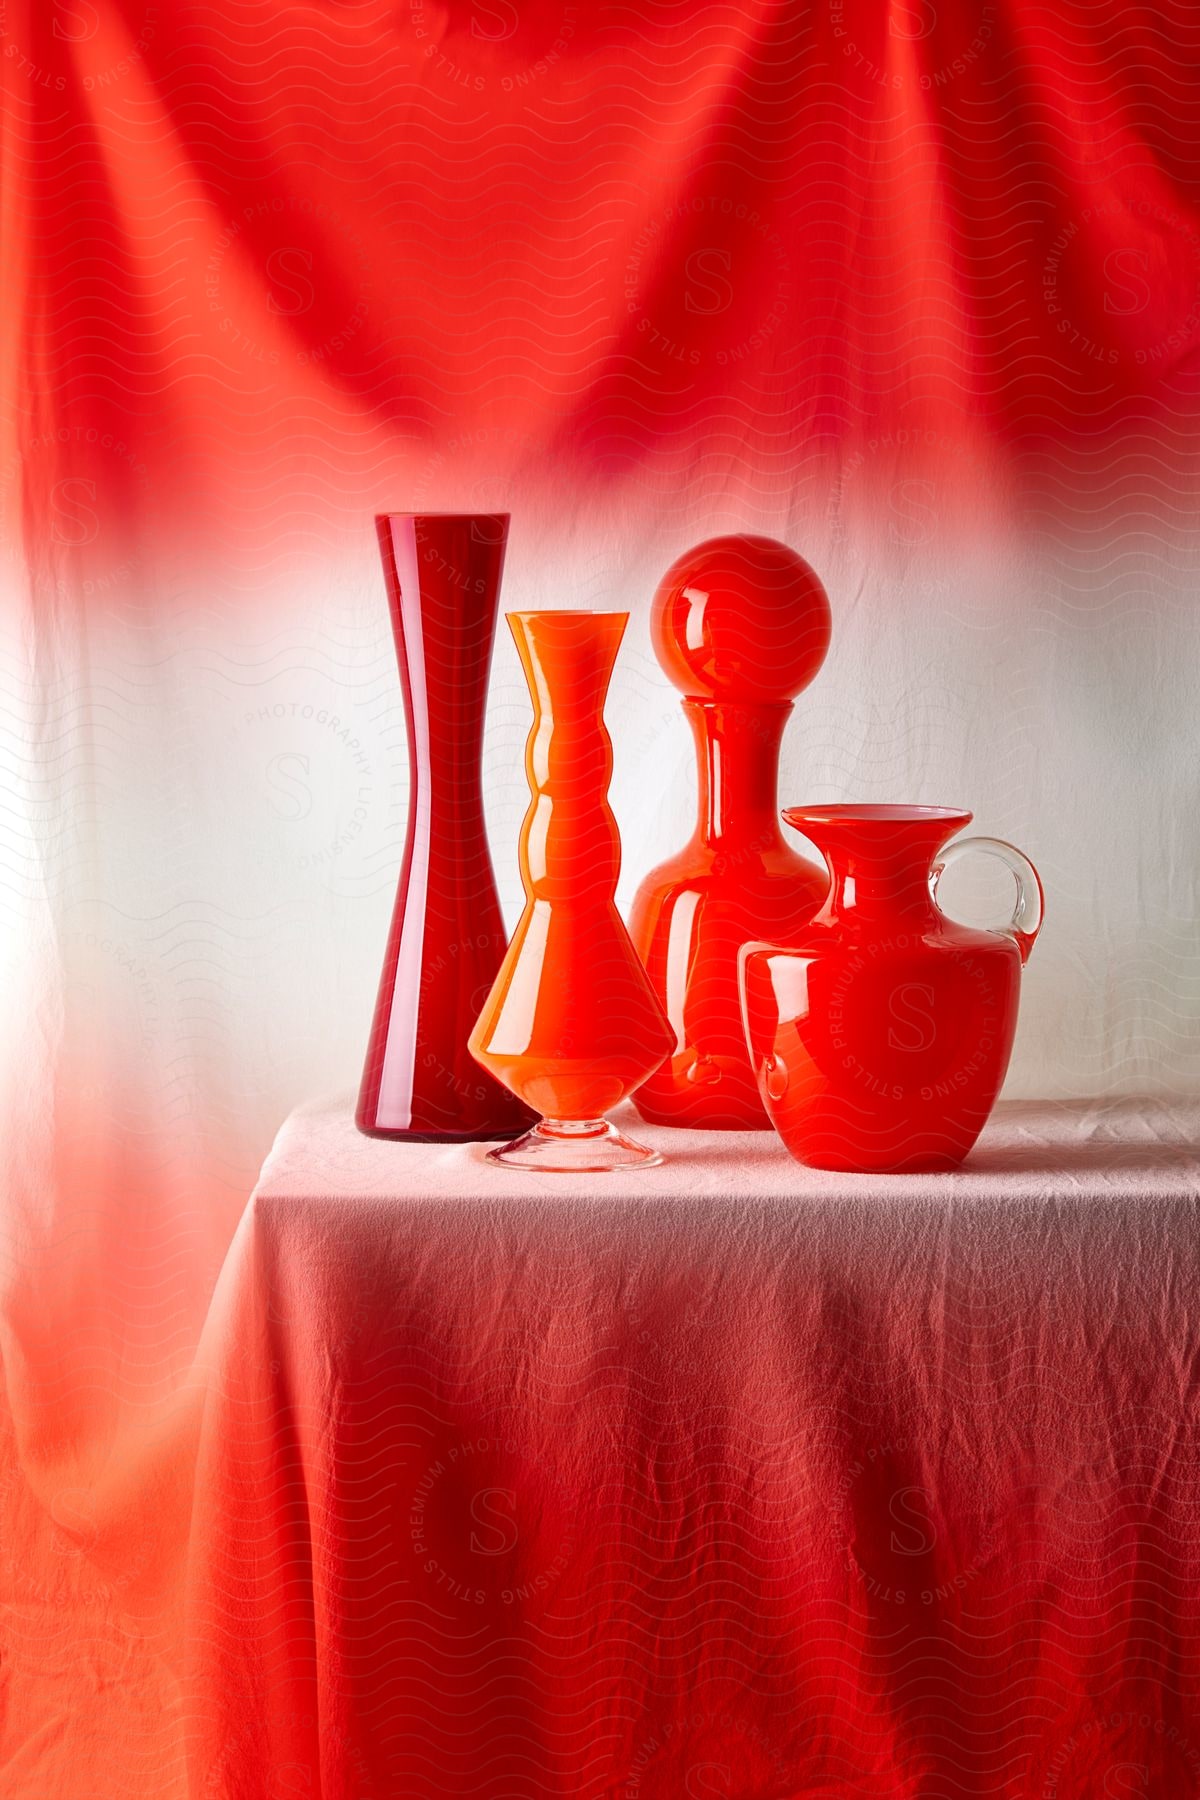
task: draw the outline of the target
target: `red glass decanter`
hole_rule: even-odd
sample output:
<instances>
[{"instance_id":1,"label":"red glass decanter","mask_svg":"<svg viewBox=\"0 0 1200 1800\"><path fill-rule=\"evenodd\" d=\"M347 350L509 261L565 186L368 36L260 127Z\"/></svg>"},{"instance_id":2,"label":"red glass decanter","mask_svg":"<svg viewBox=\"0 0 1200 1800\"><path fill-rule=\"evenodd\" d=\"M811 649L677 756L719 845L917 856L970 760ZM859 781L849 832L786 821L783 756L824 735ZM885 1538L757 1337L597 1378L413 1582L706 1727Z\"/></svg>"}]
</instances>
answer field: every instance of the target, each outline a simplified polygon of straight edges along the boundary
<instances>
[{"instance_id":1,"label":"red glass decanter","mask_svg":"<svg viewBox=\"0 0 1200 1800\"><path fill-rule=\"evenodd\" d=\"M672 1053L638 1090L633 1102L644 1118L664 1125L713 1129L769 1126L746 1051L737 985L737 951L749 938L793 942L822 899L827 884L824 871L786 845L778 825L777 776L781 740L794 698L817 674L830 642L830 609L823 585L807 563L786 545L759 535L733 535L711 539L681 556L664 575L653 601L651 634L659 664L684 697L683 708L695 739L699 769L699 809L695 832L681 851L644 878L632 905L629 930L674 1031Z\"/></svg>"},{"instance_id":2,"label":"red glass decanter","mask_svg":"<svg viewBox=\"0 0 1200 1800\"><path fill-rule=\"evenodd\" d=\"M485 830L481 767L485 705L509 515L386 515L377 520L407 723L410 777L408 824L399 884L356 1113L359 1129L373 1136L449 1141L511 1137L535 1117L512 1092L477 1065L467 1047L468 1035L505 952L506 937Z\"/></svg>"}]
</instances>

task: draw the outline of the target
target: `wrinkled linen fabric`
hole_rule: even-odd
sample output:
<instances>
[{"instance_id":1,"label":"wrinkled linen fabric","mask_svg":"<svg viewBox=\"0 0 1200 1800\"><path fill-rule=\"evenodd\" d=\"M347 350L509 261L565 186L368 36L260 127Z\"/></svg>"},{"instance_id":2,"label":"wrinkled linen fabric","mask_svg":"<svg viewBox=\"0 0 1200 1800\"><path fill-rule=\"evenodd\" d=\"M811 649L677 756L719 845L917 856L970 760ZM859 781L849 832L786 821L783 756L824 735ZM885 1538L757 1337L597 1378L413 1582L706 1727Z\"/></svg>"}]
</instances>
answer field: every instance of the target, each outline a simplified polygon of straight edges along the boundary
<instances>
[{"instance_id":1,"label":"wrinkled linen fabric","mask_svg":"<svg viewBox=\"0 0 1200 1800\"><path fill-rule=\"evenodd\" d=\"M1196 1108L1002 1105L968 1168L951 1178L827 1176L797 1167L768 1133L655 1133L672 1160L637 1176L528 1181L483 1165L481 1147L393 1145L361 1139L344 1104L312 1108L288 1121L266 1165L226 1269L201 1458L209 1504L192 1548L194 1688L204 1707L197 1789L236 1764L238 1794L604 1796L1006 1796L1188 1795L1200 1784L1200 1423L1193 1299L1200 1262L1200 1159Z\"/></svg>"}]
</instances>

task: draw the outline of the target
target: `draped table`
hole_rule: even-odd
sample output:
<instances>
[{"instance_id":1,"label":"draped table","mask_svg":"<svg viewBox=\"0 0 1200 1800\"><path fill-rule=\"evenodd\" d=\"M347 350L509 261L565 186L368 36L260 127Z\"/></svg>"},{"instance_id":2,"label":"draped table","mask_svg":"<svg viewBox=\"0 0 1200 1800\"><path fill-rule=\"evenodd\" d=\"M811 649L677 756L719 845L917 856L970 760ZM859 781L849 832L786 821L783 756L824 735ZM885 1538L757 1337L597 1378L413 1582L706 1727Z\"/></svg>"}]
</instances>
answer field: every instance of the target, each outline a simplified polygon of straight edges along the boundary
<instances>
[{"instance_id":1,"label":"draped table","mask_svg":"<svg viewBox=\"0 0 1200 1800\"><path fill-rule=\"evenodd\" d=\"M224 1270L205 1349L210 1381L192 1542L189 1705L196 1794L337 1799L782 1800L786 1795L1181 1800L1200 1792L1200 1154L1200 1107L1131 1102L1001 1106L965 1169L951 1177L844 1177L800 1169L770 1133L637 1132L669 1153L660 1170L596 1177L521 1176L485 1165L482 1146L397 1145L358 1136L348 1102L301 1110L279 1132Z\"/></svg>"}]
</instances>

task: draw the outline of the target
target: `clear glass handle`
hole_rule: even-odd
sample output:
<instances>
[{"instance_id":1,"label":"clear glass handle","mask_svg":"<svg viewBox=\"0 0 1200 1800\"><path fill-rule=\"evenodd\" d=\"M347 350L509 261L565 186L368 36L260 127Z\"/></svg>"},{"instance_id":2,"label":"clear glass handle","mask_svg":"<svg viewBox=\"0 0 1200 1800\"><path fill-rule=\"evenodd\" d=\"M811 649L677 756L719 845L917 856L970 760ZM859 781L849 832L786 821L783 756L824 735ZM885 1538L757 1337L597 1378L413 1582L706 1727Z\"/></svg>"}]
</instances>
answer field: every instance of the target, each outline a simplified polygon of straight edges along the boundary
<instances>
[{"instance_id":1,"label":"clear glass handle","mask_svg":"<svg viewBox=\"0 0 1200 1800\"><path fill-rule=\"evenodd\" d=\"M993 928L1012 937L1020 953L1023 965L1027 961L1043 921L1044 895L1040 878L1033 864L1017 849L1005 841L983 836L975 836L955 841L945 849L933 866L930 877L930 892L936 905L939 882L946 870L966 855L977 852L995 857L1008 867L1017 884L1017 899L1011 920L1005 925Z\"/></svg>"}]
</instances>

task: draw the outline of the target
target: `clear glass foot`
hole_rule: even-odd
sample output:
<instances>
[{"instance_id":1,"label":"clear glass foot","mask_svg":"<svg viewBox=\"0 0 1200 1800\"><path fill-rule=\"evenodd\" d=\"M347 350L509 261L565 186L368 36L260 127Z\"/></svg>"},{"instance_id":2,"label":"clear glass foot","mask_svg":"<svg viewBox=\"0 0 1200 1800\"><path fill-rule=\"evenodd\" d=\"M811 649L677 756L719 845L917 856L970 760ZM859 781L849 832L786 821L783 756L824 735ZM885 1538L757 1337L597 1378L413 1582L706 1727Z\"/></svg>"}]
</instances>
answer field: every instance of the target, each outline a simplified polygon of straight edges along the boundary
<instances>
[{"instance_id":1,"label":"clear glass foot","mask_svg":"<svg viewBox=\"0 0 1200 1800\"><path fill-rule=\"evenodd\" d=\"M605 1120L567 1121L543 1119L527 1133L510 1143L487 1153L487 1160L509 1168L564 1173L588 1173L651 1167L663 1163L662 1154L630 1139Z\"/></svg>"}]
</instances>

